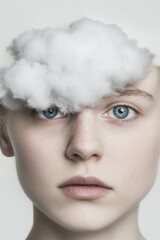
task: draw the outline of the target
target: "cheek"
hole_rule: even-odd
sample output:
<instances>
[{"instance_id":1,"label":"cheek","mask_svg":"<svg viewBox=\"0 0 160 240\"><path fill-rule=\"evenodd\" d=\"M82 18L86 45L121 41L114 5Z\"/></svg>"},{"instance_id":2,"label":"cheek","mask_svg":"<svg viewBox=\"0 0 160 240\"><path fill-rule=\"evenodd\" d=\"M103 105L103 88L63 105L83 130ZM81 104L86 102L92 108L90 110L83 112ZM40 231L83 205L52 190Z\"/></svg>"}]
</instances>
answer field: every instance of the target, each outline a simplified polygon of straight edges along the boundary
<instances>
[{"instance_id":1,"label":"cheek","mask_svg":"<svg viewBox=\"0 0 160 240\"><path fill-rule=\"evenodd\" d=\"M152 121L146 122L146 124L140 125L134 129L129 128L118 134L116 136L112 142L115 146L115 148L111 150L110 155L111 159L110 166L110 171L112 174L112 179L116 181L114 183L119 192L119 188L122 196L126 198L141 200L148 192L152 186L156 177L158 166L160 151L160 140L159 125L158 121L154 121L154 125Z\"/></svg>"},{"instance_id":2,"label":"cheek","mask_svg":"<svg viewBox=\"0 0 160 240\"><path fill-rule=\"evenodd\" d=\"M31 131L24 132L18 131L22 134L13 134L14 139L13 144L16 160L17 173L21 184L23 188L26 193L30 198L38 192L37 196L45 194L45 191L42 192L43 186L51 187L56 182L57 178L56 179L57 173L57 169L61 169L63 164L61 160L62 160L62 155L63 143L59 137L53 137L53 134L48 134L48 132L39 132L41 131L36 132L32 129ZM43 196L39 196L39 198Z\"/></svg>"}]
</instances>

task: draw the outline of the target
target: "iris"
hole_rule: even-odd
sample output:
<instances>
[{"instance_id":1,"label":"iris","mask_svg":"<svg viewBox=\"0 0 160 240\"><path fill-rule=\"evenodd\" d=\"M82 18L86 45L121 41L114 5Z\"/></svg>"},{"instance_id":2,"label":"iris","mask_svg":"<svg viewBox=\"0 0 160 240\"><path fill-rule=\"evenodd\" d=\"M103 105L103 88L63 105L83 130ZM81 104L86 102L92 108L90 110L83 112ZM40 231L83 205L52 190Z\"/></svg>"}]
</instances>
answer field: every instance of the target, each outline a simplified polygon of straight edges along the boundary
<instances>
[{"instance_id":1,"label":"iris","mask_svg":"<svg viewBox=\"0 0 160 240\"><path fill-rule=\"evenodd\" d=\"M50 108L49 108L45 110L42 111L43 114L46 118L51 119L56 117L59 112L59 109L56 107L52 107Z\"/></svg>"},{"instance_id":2,"label":"iris","mask_svg":"<svg viewBox=\"0 0 160 240\"><path fill-rule=\"evenodd\" d=\"M129 112L129 107L125 106L117 106L113 108L113 113L117 118L122 119L126 118L128 116Z\"/></svg>"}]
</instances>

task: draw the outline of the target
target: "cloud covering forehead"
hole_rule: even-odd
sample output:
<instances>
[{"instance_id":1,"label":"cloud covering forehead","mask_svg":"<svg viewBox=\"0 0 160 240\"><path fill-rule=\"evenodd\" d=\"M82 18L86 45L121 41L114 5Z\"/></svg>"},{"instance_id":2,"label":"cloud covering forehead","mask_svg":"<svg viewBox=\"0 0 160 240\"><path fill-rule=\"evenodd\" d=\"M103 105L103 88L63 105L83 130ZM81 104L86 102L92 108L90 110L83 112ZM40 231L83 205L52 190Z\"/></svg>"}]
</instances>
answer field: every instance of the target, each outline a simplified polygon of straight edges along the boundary
<instances>
[{"instance_id":1,"label":"cloud covering forehead","mask_svg":"<svg viewBox=\"0 0 160 240\"><path fill-rule=\"evenodd\" d=\"M33 30L25 32L13 40L9 49L15 60L12 66L5 69L1 69L0 74L0 97L1 101L7 108L14 109L21 107L21 103L26 103L30 108L45 109L53 105L57 105L63 111L80 111L82 107L93 106L99 102L103 97L115 94L116 89L124 89L128 84L132 84L145 78L152 63L153 56L148 49L139 48L136 41L130 40L124 32L117 25L108 25L86 18L84 18L70 25L68 30L60 29L54 29L48 28L37 30Z\"/></svg>"}]
</instances>

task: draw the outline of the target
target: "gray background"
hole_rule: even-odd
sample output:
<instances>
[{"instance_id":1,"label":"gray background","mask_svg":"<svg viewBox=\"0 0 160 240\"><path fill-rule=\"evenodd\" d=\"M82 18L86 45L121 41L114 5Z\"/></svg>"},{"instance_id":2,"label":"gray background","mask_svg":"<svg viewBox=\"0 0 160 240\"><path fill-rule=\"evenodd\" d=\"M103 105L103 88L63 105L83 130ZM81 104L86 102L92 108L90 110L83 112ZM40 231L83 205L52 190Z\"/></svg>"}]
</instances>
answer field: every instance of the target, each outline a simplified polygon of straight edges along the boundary
<instances>
[{"instance_id":1,"label":"gray background","mask_svg":"<svg viewBox=\"0 0 160 240\"><path fill-rule=\"evenodd\" d=\"M11 63L11 61L6 54L5 49L14 37L21 32L32 28L53 27L65 27L70 23L85 16L108 23L114 23L122 27L124 31L128 33L131 38L139 40L139 45L148 48L157 55L155 63L160 65L160 0L136 0L132 1L128 0L0 0L0 66L5 66ZM23 240L27 235L32 225L32 204L23 192L17 178L14 158L6 158L0 154L0 240ZM142 202L141 206L139 219L141 230L148 240L160 240L160 169L156 183L151 191Z\"/></svg>"}]
</instances>

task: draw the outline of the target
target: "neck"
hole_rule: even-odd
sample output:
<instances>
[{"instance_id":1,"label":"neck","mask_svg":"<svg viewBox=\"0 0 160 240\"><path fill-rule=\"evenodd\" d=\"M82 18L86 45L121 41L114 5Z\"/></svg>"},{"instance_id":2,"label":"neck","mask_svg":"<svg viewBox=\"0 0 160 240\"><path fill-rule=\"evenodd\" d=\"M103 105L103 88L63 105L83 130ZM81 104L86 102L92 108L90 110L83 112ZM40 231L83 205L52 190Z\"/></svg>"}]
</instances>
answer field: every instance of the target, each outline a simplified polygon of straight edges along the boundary
<instances>
[{"instance_id":1,"label":"neck","mask_svg":"<svg viewBox=\"0 0 160 240\"><path fill-rule=\"evenodd\" d=\"M131 240L145 240L143 236L141 234L138 225L138 207L137 207L133 209L125 215L123 216L115 222L105 228L98 231L88 232L74 232L70 230L66 229L62 226L53 221L44 214L38 209L34 206L34 223L30 233L26 240L63 240L61 239L70 240L94 240L92 239L101 240L122 240L126 239Z\"/></svg>"}]
</instances>

